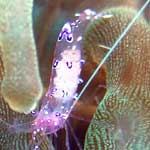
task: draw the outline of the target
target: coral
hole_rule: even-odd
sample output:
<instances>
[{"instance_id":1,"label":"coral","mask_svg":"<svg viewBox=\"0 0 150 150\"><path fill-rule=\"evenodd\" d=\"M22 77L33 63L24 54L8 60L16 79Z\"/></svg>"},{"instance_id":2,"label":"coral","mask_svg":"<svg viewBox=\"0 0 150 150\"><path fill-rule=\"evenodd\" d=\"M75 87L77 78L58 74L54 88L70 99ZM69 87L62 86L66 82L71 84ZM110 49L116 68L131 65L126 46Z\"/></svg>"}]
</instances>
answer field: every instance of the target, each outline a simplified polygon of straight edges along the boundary
<instances>
[{"instance_id":1,"label":"coral","mask_svg":"<svg viewBox=\"0 0 150 150\"><path fill-rule=\"evenodd\" d=\"M150 51L149 53L150 45L150 34L149 25L141 15L123 39L109 58L106 63L106 71L107 75L106 79L107 85L107 91L103 99L100 103L94 115L86 135L85 145L85 149L99 149L118 150L123 149L146 150L150 149L150 141L149 143L150 136L149 132L150 124L149 117L150 119L149 103L150 97L149 93L150 83L150 61ZM91 23L86 31L84 48L88 56L86 57L93 60L97 63L99 63L103 56L107 53L106 49L101 47L102 44L108 47L111 47L138 11L131 9L123 7L114 7L116 8L111 8L104 11L106 13L110 13L114 16L108 20L104 19L100 19L95 21ZM96 120L97 124L94 124Z\"/></svg>"},{"instance_id":2,"label":"coral","mask_svg":"<svg viewBox=\"0 0 150 150\"><path fill-rule=\"evenodd\" d=\"M39 101L42 94L42 84L40 78L36 52L36 48L34 42L32 27L32 0L22 1L18 0L10 1L8 0L4 1L0 0L0 14L1 12L0 21L0 88L1 86L0 95L0 150L26 150L33 149L33 143L32 138L30 133L17 133L12 130L12 126L15 127L19 124L31 121L34 119L29 115L27 115L17 112L29 112L36 107ZM40 143L41 150L48 150L51 146L51 141L45 136L43 142L41 135L39 135Z\"/></svg>"},{"instance_id":3,"label":"coral","mask_svg":"<svg viewBox=\"0 0 150 150\"><path fill-rule=\"evenodd\" d=\"M1 48L2 58L4 69L4 76L1 88L4 99L9 105L13 110L20 112L24 112L28 113L36 107L42 94L42 84L40 78L38 65L37 58L36 49L33 36L32 25L32 0L30 0L23 2L18 1L20 0L10 1L6 1L0 1L0 13L2 14L0 18L0 34Z\"/></svg>"}]
</instances>

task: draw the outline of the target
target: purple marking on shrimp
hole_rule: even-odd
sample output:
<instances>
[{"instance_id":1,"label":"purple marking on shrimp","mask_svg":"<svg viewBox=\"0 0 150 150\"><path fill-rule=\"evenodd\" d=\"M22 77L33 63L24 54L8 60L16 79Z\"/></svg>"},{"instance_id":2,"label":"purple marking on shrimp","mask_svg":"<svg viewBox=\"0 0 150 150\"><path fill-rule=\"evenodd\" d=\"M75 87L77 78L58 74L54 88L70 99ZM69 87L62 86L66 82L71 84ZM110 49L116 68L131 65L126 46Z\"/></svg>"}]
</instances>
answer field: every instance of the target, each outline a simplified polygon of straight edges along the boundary
<instances>
[{"instance_id":1,"label":"purple marking on shrimp","mask_svg":"<svg viewBox=\"0 0 150 150\"><path fill-rule=\"evenodd\" d=\"M62 97L64 97L68 95L68 92L66 92L63 90L62 89L63 95Z\"/></svg>"},{"instance_id":2,"label":"purple marking on shrimp","mask_svg":"<svg viewBox=\"0 0 150 150\"><path fill-rule=\"evenodd\" d=\"M58 64L60 62L57 60L56 59L53 65L53 66L55 69Z\"/></svg>"},{"instance_id":3,"label":"purple marking on shrimp","mask_svg":"<svg viewBox=\"0 0 150 150\"><path fill-rule=\"evenodd\" d=\"M61 41L64 37L64 36L69 34L69 33L67 29L63 29L65 30L61 32L58 38L58 41Z\"/></svg>"},{"instance_id":4,"label":"purple marking on shrimp","mask_svg":"<svg viewBox=\"0 0 150 150\"><path fill-rule=\"evenodd\" d=\"M72 68L72 62L66 62L67 67L70 69Z\"/></svg>"},{"instance_id":5,"label":"purple marking on shrimp","mask_svg":"<svg viewBox=\"0 0 150 150\"><path fill-rule=\"evenodd\" d=\"M72 27L71 23L67 22L63 27L62 30L59 35L58 40L59 41L63 40L65 38L66 41L70 43L73 42L72 28Z\"/></svg>"},{"instance_id":6,"label":"purple marking on shrimp","mask_svg":"<svg viewBox=\"0 0 150 150\"><path fill-rule=\"evenodd\" d=\"M57 90L57 88L53 88L55 89L52 89L51 94L51 96L53 96Z\"/></svg>"},{"instance_id":7,"label":"purple marking on shrimp","mask_svg":"<svg viewBox=\"0 0 150 150\"><path fill-rule=\"evenodd\" d=\"M82 84L84 82L83 79L79 78L79 84Z\"/></svg>"},{"instance_id":8,"label":"purple marking on shrimp","mask_svg":"<svg viewBox=\"0 0 150 150\"><path fill-rule=\"evenodd\" d=\"M68 34L66 38L66 39L68 42L72 42L73 40L73 36L70 34ZM71 36L70 37L70 35L71 35Z\"/></svg>"},{"instance_id":9,"label":"purple marking on shrimp","mask_svg":"<svg viewBox=\"0 0 150 150\"><path fill-rule=\"evenodd\" d=\"M85 64L85 60L83 59L82 59L79 61L83 64Z\"/></svg>"}]
</instances>

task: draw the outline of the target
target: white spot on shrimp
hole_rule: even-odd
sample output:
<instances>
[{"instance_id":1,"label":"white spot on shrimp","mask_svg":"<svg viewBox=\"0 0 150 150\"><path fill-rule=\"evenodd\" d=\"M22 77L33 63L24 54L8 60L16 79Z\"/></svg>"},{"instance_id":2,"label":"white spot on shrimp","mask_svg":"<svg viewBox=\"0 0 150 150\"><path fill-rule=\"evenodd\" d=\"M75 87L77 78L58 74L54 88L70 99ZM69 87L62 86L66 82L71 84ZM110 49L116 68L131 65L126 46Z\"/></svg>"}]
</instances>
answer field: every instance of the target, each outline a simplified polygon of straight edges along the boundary
<instances>
[{"instance_id":1,"label":"white spot on shrimp","mask_svg":"<svg viewBox=\"0 0 150 150\"><path fill-rule=\"evenodd\" d=\"M82 40L82 36L80 36L77 38L77 42L81 41Z\"/></svg>"}]
</instances>

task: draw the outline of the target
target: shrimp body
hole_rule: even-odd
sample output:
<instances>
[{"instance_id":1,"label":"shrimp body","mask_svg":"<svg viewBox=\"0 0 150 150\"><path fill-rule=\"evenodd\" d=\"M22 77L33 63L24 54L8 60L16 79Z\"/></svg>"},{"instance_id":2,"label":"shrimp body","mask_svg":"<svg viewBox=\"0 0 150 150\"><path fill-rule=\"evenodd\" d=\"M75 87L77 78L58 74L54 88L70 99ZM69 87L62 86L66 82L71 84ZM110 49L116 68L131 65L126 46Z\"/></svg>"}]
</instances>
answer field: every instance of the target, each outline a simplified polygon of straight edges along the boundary
<instances>
[{"instance_id":1,"label":"shrimp body","mask_svg":"<svg viewBox=\"0 0 150 150\"><path fill-rule=\"evenodd\" d=\"M85 10L79 14L75 14L75 19L71 22L67 22L63 27L58 37L58 39L56 45L53 63L52 67L52 71L50 80L50 84L48 90L45 95L46 100L43 105L33 125L35 129L41 129L49 133L53 133L64 126L64 124L70 113L74 105L77 101L78 100L76 91L78 86L78 84L84 82L80 78L80 74L82 69L82 65L84 61L82 57L82 53L83 37L85 29L89 22L100 17L107 16L100 14L96 14L96 12L89 9Z\"/></svg>"},{"instance_id":2,"label":"shrimp body","mask_svg":"<svg viewBox=\"0 0 150 150\"><path fill-rule=\"evenodd\" d=\"M90 22L96 19L103 17L109 17L109 15L100 13L96 14L96 12L89 9L87 9L82 12L74 15L74 20L65 24L62 29L60 33L56 44L52 66L52 70L51 74L49 87L42 101L42 105L34 120L31 122L23 124L19 124L14 126L10 126L10 129L17 132L32 132L35 139L36 133L41 131L45 134L49 134L54 133L61 128L63 128L66 121L69 115L75 104L79 98L76 92L78 87L78 84L84 81L79 77L82 69L82 65L86 62L83 58L83 38L85 29Z\"/></svg>"}]
</instances>

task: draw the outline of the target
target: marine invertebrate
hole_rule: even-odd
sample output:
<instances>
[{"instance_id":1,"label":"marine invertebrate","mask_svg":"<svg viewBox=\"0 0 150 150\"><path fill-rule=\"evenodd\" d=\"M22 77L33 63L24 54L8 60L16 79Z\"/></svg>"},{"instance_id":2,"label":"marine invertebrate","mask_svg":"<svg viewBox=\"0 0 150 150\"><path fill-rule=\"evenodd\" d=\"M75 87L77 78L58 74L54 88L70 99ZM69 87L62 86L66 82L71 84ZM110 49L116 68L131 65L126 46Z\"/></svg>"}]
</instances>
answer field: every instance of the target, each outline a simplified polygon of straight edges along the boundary
<instances>
[{"instance_id":1,"label":"marine invertebrate","mask_svg":"<svg viewBox=\"0 0 150 150\"><path fill-rule=\"evenodd\" d=\"M150 54L149 50L150 46L150 32L148 28L149 26L145 19L143 17L139 17L139 18L131 28L129 31L116 47L115 50L106 62L107 76L107 90L106 94L104 98L100 103L98 108L89 127L86 137L85 145L85 149L134 149L138 150L145 149L149 149L150 145L149 140L149 85L150 85L149 81L150 77L149 70L149 60ZM105 11L108 13L112 13L113 17L106 21L104 20L96 20L90 24L87 30L85 37L85 45L84 47L88 53L90 57L98 63L101 59L100 50L105 56L109 50L100 45L104 45L109 48L113 45L119 36L124 30L130 21L135 15L138 11L121 7L117 8L112 8ZM94 122L95 120L100 123L95 124Z\"/></svg>"}]
</instances>

